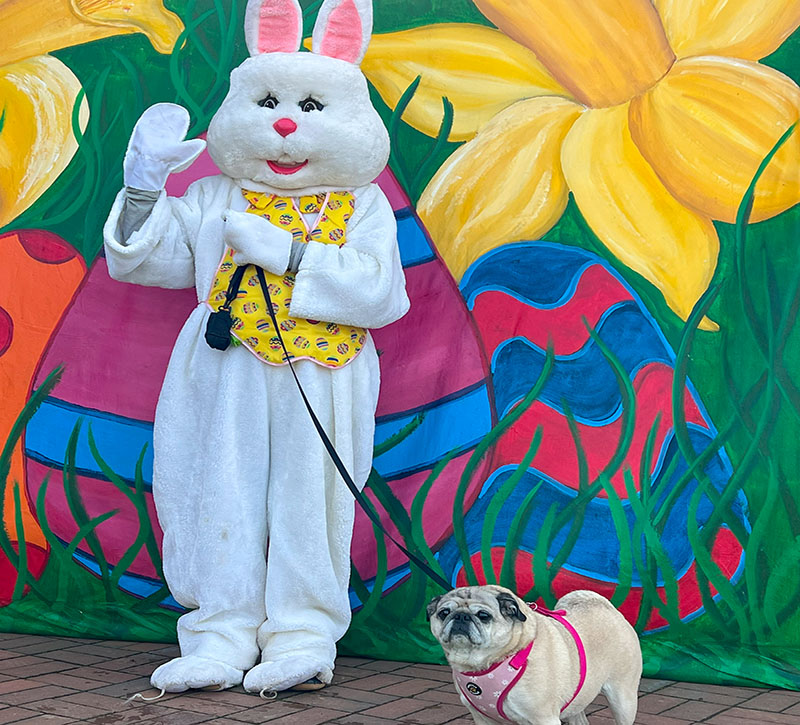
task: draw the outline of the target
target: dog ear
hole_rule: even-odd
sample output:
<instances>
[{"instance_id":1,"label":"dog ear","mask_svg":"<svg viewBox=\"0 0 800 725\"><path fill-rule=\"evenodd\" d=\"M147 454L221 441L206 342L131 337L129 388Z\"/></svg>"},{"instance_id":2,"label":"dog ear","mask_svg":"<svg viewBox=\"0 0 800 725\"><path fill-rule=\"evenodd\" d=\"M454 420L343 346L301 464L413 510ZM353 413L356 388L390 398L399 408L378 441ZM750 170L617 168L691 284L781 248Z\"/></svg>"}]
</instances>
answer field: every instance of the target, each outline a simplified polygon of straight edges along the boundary
<instances>
[{"instance_id":1,"label":"dog ear","mask_svg":"<svg viewBox=\"0 0 800 725\"><path fill-rule=\"evenodd\" d=\"M438 606L439 601L442 599L442 594L433 598L428 604L426 610L426 620L429 621L435 612Z\"/></svg>"},{"instance_id":2,"label":"dog ear","mask_svg":"<svg viewBox=\"0 0 800 725\"><path fill-rule=\"evenodd\" d=\"M497 595L497 599L501 614L510 619L514 619L520 621L526 621L527 617L520 610L515 599L509 594L502 593Z\"/></svg>"}]
</instances>

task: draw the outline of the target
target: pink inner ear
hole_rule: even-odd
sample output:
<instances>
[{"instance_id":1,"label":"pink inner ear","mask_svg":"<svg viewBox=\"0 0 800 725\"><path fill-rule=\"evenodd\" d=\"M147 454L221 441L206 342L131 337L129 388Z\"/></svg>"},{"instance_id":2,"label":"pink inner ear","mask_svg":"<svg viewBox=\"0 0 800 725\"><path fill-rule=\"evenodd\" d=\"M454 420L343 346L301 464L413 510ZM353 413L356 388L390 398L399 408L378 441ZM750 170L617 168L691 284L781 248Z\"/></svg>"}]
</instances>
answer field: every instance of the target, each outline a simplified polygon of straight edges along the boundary
<instances>
[{"instance_id":1,"label":"pink inner ear","mask_svg":"<svg viewBox=\"0 0 800 725\"><path fill-rule=\"evenodd\" d=\"M353 0L346 0L329 14L319 51L322 55L333 57L353 63L358 62L363 38L361 20L357 9Z\"/></svg>"},{"instance_id":2,"label":"pink inner ear","mask_svg":"<svg viewBox=\"0 0 800 725\"><path fill-rule=\"evenodd\" d=\"M303 20L299 17L297 5L290 0L263 0L260 7L259 12L258 53L275 52L294 52L298 50L300 39L297 34Z\"/></svg>"}]
</instances>

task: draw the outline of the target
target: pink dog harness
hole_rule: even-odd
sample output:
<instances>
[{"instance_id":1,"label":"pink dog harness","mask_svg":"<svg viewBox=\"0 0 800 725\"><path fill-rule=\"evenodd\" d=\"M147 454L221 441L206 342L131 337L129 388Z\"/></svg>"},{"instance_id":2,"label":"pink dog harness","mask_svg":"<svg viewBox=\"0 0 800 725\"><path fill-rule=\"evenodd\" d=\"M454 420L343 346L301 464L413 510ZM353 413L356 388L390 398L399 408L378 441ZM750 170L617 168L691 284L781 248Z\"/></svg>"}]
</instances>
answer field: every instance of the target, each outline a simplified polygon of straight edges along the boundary
<instances>
[{"instance_id":1,"label":"pink dog harness","mask_svg":"<svg viewBox=\"0 0 800 725\"><path fill-rule=\"evenodd\" d=\"M454 672L456 683L460 690L471 706L489 719L511 721L504 713L503 704L509 692L526 671L529 654L534 644L533 641L523 649L482 672ZM559 621L573 637L578 650L580 670L578 685L573 695L561 709L561 713L572 703L579 693L585 681L587 672L585 648L578 633L566 618L566 610L551 611L531 604L533 610Z\"/></svg>"}]
</instances>

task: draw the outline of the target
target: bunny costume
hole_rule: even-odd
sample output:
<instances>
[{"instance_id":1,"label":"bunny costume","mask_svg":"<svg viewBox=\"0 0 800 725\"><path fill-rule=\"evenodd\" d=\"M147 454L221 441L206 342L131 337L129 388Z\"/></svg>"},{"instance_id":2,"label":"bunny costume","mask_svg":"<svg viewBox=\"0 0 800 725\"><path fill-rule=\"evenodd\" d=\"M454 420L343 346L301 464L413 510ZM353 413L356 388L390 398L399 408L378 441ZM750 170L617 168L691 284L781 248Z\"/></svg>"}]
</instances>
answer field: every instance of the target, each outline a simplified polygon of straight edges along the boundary
<instances>
[{"instance_id":1,"label":"bunny costume","mask_svg":"<svg viewBox=\"0 0 800 725\"><path fill-rule=\"evenodd\" d=\"M209 126L207 149L224 174L197 181L180 200L161 192L143 223L127 238L125 218L131 192L120 191L104 230L110 275L121 281L172 288L196 287L198 303L175 342L155 418L153 489L162 530L164 573L174 597L190 610L177 623L181 656L154 671L151 684L171 692L200 687L230 687L243 682L249 691L284 690L316 676L323 684L331 681L337 642L350 624L348 589L354 505L309 419L286 363L255 353L259 340L215 351L203 339L215 288L224 283L223 270L236 265L255 264L286 284L289 321L362 331L357 349L335 366L297 356L293 365L313 406L353 478L363 487L370 470L379 379L378 355L367 330L394 322L408 310L392 209L377 185L368 183L386 165L389 138L369 100L366 82L357 66L372 32L369 0L325 0L312 38L314 53L299 53L303 19L297 0L249 0L244 33L252 56L231 74L231 90ZM126 187L148 191L162 189L168 173L189 164L202 149L202 141L184 141L189 115L179 107L162 103L146 111L135 128L125 162ZM311 195L345 200L353 205L337 243L320 243L313 227L319 214L301 214L309 234L303 240L257 211L258 204L280 208ZM259 287L245 292L255 308Z\"/></svg>"}]
</instances>

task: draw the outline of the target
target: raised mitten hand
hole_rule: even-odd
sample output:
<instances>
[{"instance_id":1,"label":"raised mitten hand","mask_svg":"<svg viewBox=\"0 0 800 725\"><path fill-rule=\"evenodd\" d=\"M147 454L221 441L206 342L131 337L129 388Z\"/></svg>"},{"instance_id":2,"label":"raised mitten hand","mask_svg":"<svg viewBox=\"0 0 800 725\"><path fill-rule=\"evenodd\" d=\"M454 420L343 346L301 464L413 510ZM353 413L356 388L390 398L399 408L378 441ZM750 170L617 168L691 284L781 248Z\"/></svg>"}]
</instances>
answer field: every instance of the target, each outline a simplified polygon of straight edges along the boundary
<instances>
[{"instance_id":1,"label":"raised mitten hand","mask_svg":"<svg viewBox=\"0 0 800 725\"><path fill-rule=\"evenodd\" d=\"M282 274L287 270L291 247L292 235L289 231L280 229L264 218L250 213L228 210L223 215L224 228L223 237L225 244L235 251L233 260L237 265L254 264L276 274Z\"/></svg>"},{"instance_id":2,"label":"raised mitten hand","mask_svg":"<svg viewBox=\"0 0 800 725\"><path fill-rule=\"evenodd\" d=\"M152 106L145 111L137 122L133 130L124 161L124 182L126 186L144 190L160 191L165 185L170 173L181 171L188 167L203 151L206 144L202 139L184 141L190 122L188 111L177 104L161 103Z\"/></svg>"}]
</instances>

